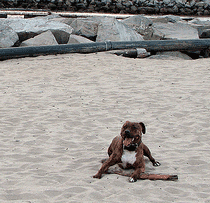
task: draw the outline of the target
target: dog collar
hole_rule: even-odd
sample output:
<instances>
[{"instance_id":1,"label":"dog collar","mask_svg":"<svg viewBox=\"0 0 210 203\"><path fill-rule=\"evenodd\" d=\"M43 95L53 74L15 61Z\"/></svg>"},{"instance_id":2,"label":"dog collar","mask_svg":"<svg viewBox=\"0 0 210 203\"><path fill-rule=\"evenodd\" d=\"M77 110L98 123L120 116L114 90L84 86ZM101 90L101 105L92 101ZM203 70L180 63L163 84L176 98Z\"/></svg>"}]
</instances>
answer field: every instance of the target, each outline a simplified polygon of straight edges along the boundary
<instances>
[{"instance_id":1,"label":"dog collar","mask_svg":"<svg viewBox=\"0 0 210 203\"><path fill-rule=\"evenodd\" d=\"M139 147L142 142L141 139L139 143L137 143L138 145Z\"/></svg>"},{"instance_id":2,"label":"dog collar","mask_svg":"<svg viewBox=\"0 0 210 203\"><path fill-rule=\"evenodd\" d=\"M123 144L123 148L126 150L130 151L134 151L138 148L141 143L141 140L140 142L131 144L128 146L124 146Z\"/></svg>"}]
</instances>

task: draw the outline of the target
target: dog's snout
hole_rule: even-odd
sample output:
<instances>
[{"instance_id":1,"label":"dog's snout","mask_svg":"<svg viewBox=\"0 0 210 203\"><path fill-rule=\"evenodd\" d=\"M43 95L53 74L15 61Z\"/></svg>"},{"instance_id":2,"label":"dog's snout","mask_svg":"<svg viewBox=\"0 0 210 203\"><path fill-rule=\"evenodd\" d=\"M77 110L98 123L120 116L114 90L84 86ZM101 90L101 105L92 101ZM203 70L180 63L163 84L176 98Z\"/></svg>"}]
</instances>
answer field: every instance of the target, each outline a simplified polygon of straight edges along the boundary
<instances>
[{"instance_id":1,"label":"dog's snout","mask_svg":"<svg viewBox=\"0 0 210 203\"><path fill-rule=\"evenodd\" d=\"M128 135L130 135L130 131L129 130L125 130L125 134Z\"/></svg>"}]
</instances>

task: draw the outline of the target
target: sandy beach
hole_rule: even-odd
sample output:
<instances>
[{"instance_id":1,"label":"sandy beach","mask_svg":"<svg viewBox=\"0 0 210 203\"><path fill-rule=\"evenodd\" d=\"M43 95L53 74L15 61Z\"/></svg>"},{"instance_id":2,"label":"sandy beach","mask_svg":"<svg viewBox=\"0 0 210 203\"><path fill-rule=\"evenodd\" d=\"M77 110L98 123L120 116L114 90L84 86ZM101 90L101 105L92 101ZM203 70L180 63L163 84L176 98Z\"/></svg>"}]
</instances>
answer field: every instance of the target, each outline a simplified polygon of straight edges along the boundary
<instances>
[{"instance_id":1,"label":"sandy beach","mask_svg":"<svg viewBox=\"0 0 210 203\"><path fill-rule=\"evenodd\" d=\"M141 59L124 58L107 53L96 53L94 54L72 54L32 57L0 61L0 160L0 202L27 203L110 202L152 202L159 203L174 202L185 203L200 202L205 203L210 202L210 141L209 137L210 127L209 121L210 115L210 59L186 60L177 59L173 60ZM146 172L160 174L176 174L180 177L178 181L162 181L140 180L135 183L129 183L127 177L116 175L105 175L100 180L92 178L101 166L100 160L107 157L107 148L114 137L119 135L121 126L126 120L144 122L148 131L143 137L143 141L150 149L155 158L162 165L154 168L150 162L146 159Z\"/></svg>"}]
</instances>

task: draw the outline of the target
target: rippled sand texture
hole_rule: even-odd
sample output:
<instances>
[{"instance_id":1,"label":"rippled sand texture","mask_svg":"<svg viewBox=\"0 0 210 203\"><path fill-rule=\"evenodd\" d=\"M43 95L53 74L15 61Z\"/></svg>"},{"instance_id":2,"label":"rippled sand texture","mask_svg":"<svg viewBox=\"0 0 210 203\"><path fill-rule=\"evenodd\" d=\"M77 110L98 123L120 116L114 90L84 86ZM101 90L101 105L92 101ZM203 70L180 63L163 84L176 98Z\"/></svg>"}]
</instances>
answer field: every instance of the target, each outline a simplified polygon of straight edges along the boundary
<instances>
[{"instance_id":1,"label":"rippled sand texture","mask_svg":"<svg viewBox=\"0 0 210 203\"><path fill-rule=\"evenodd\" d=\"M163 60L135 59L119 57L108 53L88 54L90 55L73 54L8 60L0 62L0 195L0 202L37 203L100 202L210 202L210 141L209 137L210 127L209 121L210 115L210 59L189 60ZM129 183L127 177L116 175L104 175L101 180L91 178L101 166L100 159L107 157L107 148L114 136L119 135L121 126L127 120L145 122L148 131L143 137L143 141L151 150L154 156L163 165L155 168L147 160L146 165L146 171L152 173L178 174L179 180L175 182L142 180L133 184Z\"/></svg>"}]
</instances>

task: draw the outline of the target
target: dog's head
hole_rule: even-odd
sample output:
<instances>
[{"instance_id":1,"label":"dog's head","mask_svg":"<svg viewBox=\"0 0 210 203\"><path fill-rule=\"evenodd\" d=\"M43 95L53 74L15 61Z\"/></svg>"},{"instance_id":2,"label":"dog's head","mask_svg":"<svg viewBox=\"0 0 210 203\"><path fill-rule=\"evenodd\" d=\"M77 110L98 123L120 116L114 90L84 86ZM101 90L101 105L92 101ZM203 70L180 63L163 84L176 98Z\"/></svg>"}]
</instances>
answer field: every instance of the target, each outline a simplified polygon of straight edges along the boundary
<instances>
[{"instance_id":1,"label":"dog's head","mask_svg":"<svg viewBox=\"0 0 210 203\"><path fill-rule=\"evenodd\" d=\"M142 133L145 134L146 130L144 123L140 122L141 123L133 122L126 121L126 122L122 127L121 132L121 136L123 139L123 143L124 149L126 149L130 151L134 151L140 145L141 141Z\"/></svg>"}]
</instances>

